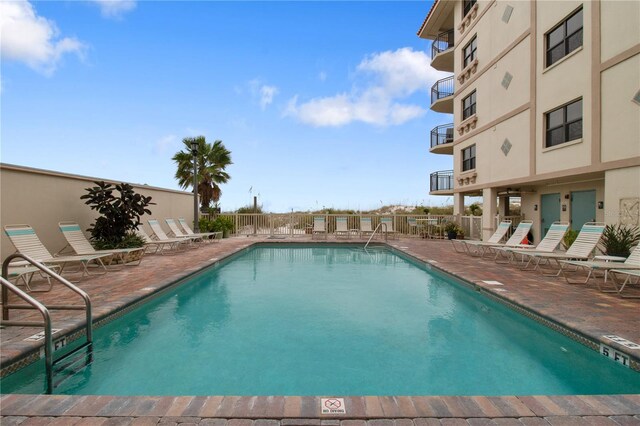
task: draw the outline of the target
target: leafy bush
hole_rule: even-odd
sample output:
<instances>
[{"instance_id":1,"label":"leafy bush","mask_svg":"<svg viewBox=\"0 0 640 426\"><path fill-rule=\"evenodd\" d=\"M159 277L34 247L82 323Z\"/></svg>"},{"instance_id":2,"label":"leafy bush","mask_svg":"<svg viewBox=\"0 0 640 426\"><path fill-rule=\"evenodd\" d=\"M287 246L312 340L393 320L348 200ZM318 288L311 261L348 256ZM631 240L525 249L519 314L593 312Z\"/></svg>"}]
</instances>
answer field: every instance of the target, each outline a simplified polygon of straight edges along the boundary
<instances>
[{"instance_id":1,"label":"leafy bush","mask_svg":"<svg viewBox=\"0 0 640 426\"><path fill-rule=\"evenodd\" d=\"M570 248L573 243L576 239L578 235L578 231L572 229L568 229L563 238L563 245L564 245L566 249Z\"/></svg>"},{"instance_id":2,"label":"leafy bush","mask_svg":"<svg viewBox=\"0 0 640 426\"><path fill-rule=\"evenodd\" d=\"M237 209L236 213L241 214L247 214L256 213L260 214L263 213L262 206L263 205L258 205L256 211L254 211L254 207L252 205L248 205Z\"/></svg>"},{"instance_id":3,"label":"leafy bush","mask_svg":"<svg viewBox=\"0 0 640 426\"><path fill-rule=\"evenodd\" d=\"M137 227L141 224L140 217L151 212L147 207L153 204L150 197L146 197L136 193L131 185L124 183L114 185L100 181L95 181L96 187L86 188L87 193L79 198L86 200L85 203L102 215L89 227L92 242L98 247L104 249L139 247L144 245L142 239L132 236ZM114 195L114 190L119 192L119 196ZM130 244L139 244L134 246Z\"/></svg>"},{"instance_id":4,"label":"leafy bush","mask_svg":"<svg viewBox=\"0 0 640 426\"><path fill-rule=\"evenodd\" d=\"M222 232L233 233L235 228L234 221L227 217L219 216L215 219L211 219L201 218L199 222L199 227L201 232Z\"/></svg>"},{"instance_id":5,"label":"leafy bush","mask_svg":"<svg viewBox=\"0 0 640 426\"><path fill-rule=\"evenodd\" d=\"M614 256L629 257L631 250L631 248L640 242L640 231L638 227L629 227L625 225L616 224L618 225L607 225L602 236L602 243L607 255Z\"/></svg>"}]
</instances>

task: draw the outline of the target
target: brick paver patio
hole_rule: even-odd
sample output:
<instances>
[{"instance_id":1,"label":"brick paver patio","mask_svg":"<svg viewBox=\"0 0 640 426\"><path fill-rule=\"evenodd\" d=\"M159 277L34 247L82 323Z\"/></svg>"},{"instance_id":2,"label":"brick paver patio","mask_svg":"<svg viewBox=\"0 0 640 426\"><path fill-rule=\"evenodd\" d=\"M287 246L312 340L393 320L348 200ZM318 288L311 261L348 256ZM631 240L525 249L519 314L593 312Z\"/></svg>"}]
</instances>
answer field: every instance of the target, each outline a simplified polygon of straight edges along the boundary
<instances>
[{"instance_id":1,"label":"brick paver patio","mask_svg":"<svg viewBox=\"0 0 640 426\"><path fill-rule=\"evenodd\" d=\"M3 395L0 400L1 424L119 425L192 424L231 426L324 425L356 426L489 425L617 425L640 425L640 395L592 396L416 397L345 397L346 415L320 415L320 397L235 397L231 396L191 397L128 397L40 395ZM594 342L603 342L630 355L637 361L640 355L602 337L611 333L640 344L640 300L627 300L599 292L595 286L570 286L562 279L519 270L454 252L449 241L401 239L388 242L393 247L476 286L481 290L521 307ZM194 273L212 263L258 242L309 242L305 237L286 240L241 237L228 239L174 256L146 256L140 266L126 268L81 281L78 285L91 295L94 321L98 322L190 274ZM11 370L7 367L29 354L38 352L40 344L23 340L40 330L33 328L7 327L0 336L0 359L4 374ZM63 329L62 334L83 327L83 312L53 312L53 327ZM79 300L66 290L56 287L55 291L36 295L47 304L66 303ZM11 311L11 319L37 318L29 311ZM487 285L481 281L498 280L503 286Z\"/></svg>"}]
</instances>

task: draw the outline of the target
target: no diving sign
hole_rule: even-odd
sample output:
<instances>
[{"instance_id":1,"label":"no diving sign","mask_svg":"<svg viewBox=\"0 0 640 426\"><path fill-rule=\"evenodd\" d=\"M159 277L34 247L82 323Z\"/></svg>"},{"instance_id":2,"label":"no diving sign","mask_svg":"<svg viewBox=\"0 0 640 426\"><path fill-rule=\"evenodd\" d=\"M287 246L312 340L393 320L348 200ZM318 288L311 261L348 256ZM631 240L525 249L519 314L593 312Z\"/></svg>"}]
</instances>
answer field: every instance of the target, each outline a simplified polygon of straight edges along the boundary
<instances>
[{"instance_id":1,"label":"no diving sign","mask_svg":"<svg viewBox=\"0 0 640 426\"><path fill-rule=\"evenodd\" d=\"M345 404L343 398L321 398L321 414L346 414Z\"/></svg>"}]
</instances>

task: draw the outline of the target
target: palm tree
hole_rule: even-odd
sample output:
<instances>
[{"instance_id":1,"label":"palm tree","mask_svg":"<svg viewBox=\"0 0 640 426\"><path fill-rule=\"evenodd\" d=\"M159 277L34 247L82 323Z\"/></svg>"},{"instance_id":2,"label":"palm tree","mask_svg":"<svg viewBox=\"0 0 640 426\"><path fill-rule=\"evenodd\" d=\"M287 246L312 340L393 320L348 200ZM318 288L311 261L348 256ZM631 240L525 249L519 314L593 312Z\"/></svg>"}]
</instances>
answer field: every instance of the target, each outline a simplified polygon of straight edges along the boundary
<instances>
[{"instance_id":1,"label":"palm tree","mask_svg":"<svg viewBox=\"0 0 640 426\"><path fill-rule=\"evenodd\" d=\"M221 194L220 184L226 183L230 178L229 174L224 170L227 166L233 164L231 160L231 152L227 150L222 141L217 140L212 144L207 143L204 136L200 136L193 138L184 138L183 141L185 148L174 155L173 160L177 165L177 170L175 176L180 186L185 189L193 185L193 158L191 150L191 145L192 141L196 141L198 145L197 161L198 165L198 186L197 190L200 197L202 207L210 207L212 200L215 204L219 201Z\"/></svg>"}]
</instances>

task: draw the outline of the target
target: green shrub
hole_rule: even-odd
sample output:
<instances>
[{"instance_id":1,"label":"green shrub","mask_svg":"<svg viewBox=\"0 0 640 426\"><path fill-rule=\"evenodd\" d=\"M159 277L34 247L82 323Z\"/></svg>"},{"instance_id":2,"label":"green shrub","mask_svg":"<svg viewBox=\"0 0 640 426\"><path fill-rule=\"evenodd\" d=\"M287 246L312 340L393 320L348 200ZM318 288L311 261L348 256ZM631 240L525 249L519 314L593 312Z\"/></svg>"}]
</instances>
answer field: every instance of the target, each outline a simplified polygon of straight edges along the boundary
<instances>
[{"instance_id":1,"label":"green shrub","mask_svg":"<svg viewBox=\"0 0 640 426\"><path fill-rule=\"evenodd\" d=\"M563 238L563 245L564 245L566 249L570 248L573 243L576 239L578 235L578 231L572 229L568 229Z\"/></svg>"},{"instance_id":2,"label":"green shrub","mask_svg":"<svg viewBox=\"0 0 640 426\"><path fill-rule=\"evenodd\" d=\"M102 250L117 249L136 248L144 246L145 242L140 236L134 233L128 233L123 239L118 242L98 240L94 241L93 244L97 250Z\"/></svg>"},{"instance_id":3,"label":"green shrub","mask_svg":"<svg viewBox=\"0 0 640 426\"><path fill-rule=\"evenodd\" d=\"M612 256L628 257L631 252L631 248L640 242L640 230L636 227L629 227L625 225L616 224L618 225L606 225L602 238L602 243L606 254Z\"/></svg>"},{"instance_id":4,"label":"green shrub","mask_svg":"<svg viewBox=\"0 0 640 426\"><path fill-rule=\"evenodd\" d=\"M262 206L263 205L258 205L256 210L254 212L254 208L252 205L248 205L237 209L236 213L241 214L247 214L256 213L260 214L263 213Z\"/></svg>"},{"instance_id":5,"label":"green shrub","mask_svg":"<svg viewBox=\"0 0 640 426\"><path fill-rule=\"evenodd\" d=\"M234 221L230 218L222 216L219 216L215 219L211 219L201 218L199 222L199 227L201 232L221 232L234 233L235 229Z\"/></svg>"}]
</instances>

